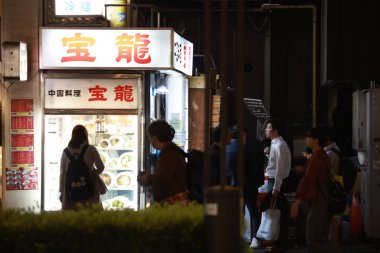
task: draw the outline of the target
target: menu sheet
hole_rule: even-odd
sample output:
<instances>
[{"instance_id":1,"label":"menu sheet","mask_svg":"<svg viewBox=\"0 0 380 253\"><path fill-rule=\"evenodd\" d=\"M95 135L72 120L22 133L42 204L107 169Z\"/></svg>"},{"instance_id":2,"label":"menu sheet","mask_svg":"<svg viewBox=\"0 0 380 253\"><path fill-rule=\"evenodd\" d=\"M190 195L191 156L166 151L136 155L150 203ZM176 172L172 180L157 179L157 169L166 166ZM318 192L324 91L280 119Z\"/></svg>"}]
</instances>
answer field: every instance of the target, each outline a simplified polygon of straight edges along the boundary
<instances>
[{"instance_id":1,"label":"menu sheet","mask_svg":"<svg viewBox=\"0 0 380 253\"><path fill-rule=\"evenodd\" d=\"M34 190L38 189L38 169L35 167L34 160L34 103L33 99L11 99L11 137L11 168L6 168L6 190Z\"/></svg>"}]
</instances>

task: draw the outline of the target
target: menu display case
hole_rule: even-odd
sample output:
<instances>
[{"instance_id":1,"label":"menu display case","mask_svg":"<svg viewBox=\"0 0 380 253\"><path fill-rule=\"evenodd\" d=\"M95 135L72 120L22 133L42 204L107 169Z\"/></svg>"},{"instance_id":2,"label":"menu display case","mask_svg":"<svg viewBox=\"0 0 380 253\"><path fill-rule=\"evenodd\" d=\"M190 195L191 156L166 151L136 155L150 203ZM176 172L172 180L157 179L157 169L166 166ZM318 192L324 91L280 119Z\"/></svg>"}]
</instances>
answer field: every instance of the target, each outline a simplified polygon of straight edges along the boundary
<instances>
[{"instance_id":1,"label":"menu display case","mask_svg":"<svg viewBox=\"0 0 380 253\"><path fill-rule=\"evenodd\" d=\"M139 140L138 127L138 115L45 115L45 174L44 172L45 186L44 193L45 197L45 210L58 210L62 207L59 198L59 189L60 161L63 149L66 147L71 137L71 132L73 127L78 124L84 125L88 131L89 135L89 143L97 148L105 167L101 177L107 186L108 190L106 194L101 195L102 205L105 210L110 210L130 208L137 210L138 185L136 181L139 163L138 140Z\"/></svg>"}]
</instances>

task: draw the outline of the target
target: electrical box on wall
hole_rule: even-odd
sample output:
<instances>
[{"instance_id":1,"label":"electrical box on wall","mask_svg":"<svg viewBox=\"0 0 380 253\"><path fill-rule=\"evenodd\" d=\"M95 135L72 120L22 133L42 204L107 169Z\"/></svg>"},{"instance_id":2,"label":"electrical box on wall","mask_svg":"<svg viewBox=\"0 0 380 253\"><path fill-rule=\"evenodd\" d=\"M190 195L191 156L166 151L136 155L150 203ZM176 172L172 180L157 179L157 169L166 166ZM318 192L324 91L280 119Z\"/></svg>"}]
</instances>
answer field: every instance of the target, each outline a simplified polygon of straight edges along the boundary
<instances>
[{"instance_id":1,"label":"electrical box on wall","mask_svg":"<svg viewBox=\"0 0 380 253\"><path fill-rule=\"evenodd\" d=\"M4 41L3 44L3 64L4 68L3 75L5 81L27 81L27 44L23 42Z\"/></svg>"}]
</instances>

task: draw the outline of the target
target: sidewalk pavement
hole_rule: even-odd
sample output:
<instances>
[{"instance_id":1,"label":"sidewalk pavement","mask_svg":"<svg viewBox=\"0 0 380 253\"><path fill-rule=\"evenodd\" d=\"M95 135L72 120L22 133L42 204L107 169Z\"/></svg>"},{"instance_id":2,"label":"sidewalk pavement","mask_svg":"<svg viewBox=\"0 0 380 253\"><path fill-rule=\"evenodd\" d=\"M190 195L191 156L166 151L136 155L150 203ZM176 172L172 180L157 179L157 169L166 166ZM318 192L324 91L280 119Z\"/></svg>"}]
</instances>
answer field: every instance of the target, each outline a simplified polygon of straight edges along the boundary
<instances>
[{"instance_id":1,"label":"sidewalk pavement","mask_svg":"<svg viewBox=\"0 0 380 253\"><path fill-rule=\"evenodd\" d=\"M380 242L378 241L367 241L363 242L348 242L343 244L342 247L342 253L380 253ZM306 253L308 252L307 247L298 247L292 246L285 252L290 253ZM263 249L254 249L253 252L256 253L263 253L266 251Z\"/></svg>"}]
</instances>

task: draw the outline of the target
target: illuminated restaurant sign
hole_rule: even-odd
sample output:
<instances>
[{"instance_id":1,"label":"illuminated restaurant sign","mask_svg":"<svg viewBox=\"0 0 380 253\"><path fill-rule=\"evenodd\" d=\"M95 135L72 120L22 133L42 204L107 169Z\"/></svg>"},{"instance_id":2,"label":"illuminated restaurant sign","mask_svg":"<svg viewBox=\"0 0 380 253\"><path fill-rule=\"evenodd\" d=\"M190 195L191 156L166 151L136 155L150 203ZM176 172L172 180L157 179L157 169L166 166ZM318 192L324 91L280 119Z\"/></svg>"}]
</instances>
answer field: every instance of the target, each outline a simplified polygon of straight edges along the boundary
<instances>
[{"instance_id":1,"label":"illuminated restaurant sign","mask_svg":"<svg viewBox=\"0 0 380 253\"><path fill-rule=\"evenodd\" d=\"M45 108L48 109L138 109L138 79L67 79L45 78Z\"/></svg>"},{"instance_id":2,"label":"illuminated restaurant sign","mask_svg":"<svg viewBox=\"0 0 380 253\"><path fill-rule=\"evenodd\" d=\"M69 0L55 0L55 15L62 16L68 15L70 16L74 16L79 15L77 16L86 15L103 15L104 4L103 1L99 0L75 0L77 1Z\"/></svg>"},{"instance_id":3,"label":"illuminated restaurant sign","mask_svg":"<svg viewBox=\"0 0 380 253\"><path fill-rule=\"evenodd\" d=\"M72 69L83 68L112 69L116 68L131 69L175 69L188 75L192 74L193 44L181 37L170 29L149 30L121 29L64 29L42 28L41 37L41 54L40 69Z\"/></svg>"}]
</instances>

